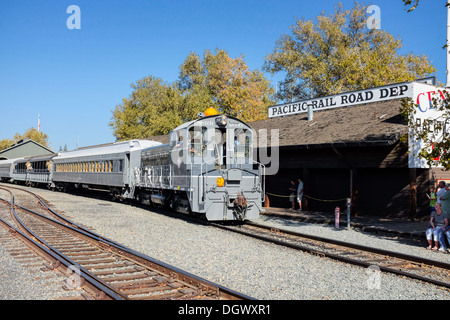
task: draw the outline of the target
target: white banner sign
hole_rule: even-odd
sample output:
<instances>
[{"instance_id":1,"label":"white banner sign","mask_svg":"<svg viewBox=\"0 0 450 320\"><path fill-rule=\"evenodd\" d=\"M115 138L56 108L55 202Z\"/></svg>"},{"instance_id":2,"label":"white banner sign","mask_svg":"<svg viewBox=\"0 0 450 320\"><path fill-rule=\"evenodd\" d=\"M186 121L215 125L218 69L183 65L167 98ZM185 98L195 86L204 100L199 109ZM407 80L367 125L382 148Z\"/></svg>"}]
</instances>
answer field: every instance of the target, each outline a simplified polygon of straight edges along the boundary
<instances>
[{"instance_id":1,"label":"white banner sign","mask_svg":"<svg viewBox=\"0 0 450 320\"><path fill-rule=\"evenodd\" d=\"M304 113L308 111L308 107L311 106L314 111L324 110L328 109L376 102L408 97L412 97L412 89L413 83L401 83L392 85L345 93L325 97L306 100L279 105L272 106L268 108L268 117L271 118Z\"/></svg>"},{"instance_id":2,"label":"white banner sign","mask_svg":"<svg viewBox=\"0 0 450 320\"><path fill-rule=\"evenodd\" d=\"M414 114L415 125L420 129L426 126L431 130L430 137L434 133L436 138L441 139L447 135L450 127L449 120L444 117L442 112L435 109L433 103L432 99L445 99L443 92L445 89L429 85L418 83L414 83L412 100L416 105L416 111ZM415 136L410 133L409 138L409 168L430 168L426 160L417 157L417 155L425 146L422 140L417 140ZM434 159L439 161L439 158Z\"/></svg>"}]
</instances>

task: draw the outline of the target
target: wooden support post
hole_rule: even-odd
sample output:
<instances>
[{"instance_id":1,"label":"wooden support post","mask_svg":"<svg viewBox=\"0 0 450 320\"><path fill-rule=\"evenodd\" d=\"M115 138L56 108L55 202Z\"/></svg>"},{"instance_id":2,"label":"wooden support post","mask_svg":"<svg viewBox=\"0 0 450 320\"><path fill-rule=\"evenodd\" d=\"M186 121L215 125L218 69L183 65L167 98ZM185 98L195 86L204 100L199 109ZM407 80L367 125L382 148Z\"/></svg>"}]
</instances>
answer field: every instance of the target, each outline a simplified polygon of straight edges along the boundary
<instances>
[{"instance_id":1,"label":"wooden support post","mask_svg":"<svg viewBox=\"0 0 450 320\"><path fill-rule=\"evenodd\" d=\"M414 168L410 168L409 172L410 176L409 193L410 213L410 217L414 222L417 216L417 176L416 169Z\"/></svg>"}]
</instances>

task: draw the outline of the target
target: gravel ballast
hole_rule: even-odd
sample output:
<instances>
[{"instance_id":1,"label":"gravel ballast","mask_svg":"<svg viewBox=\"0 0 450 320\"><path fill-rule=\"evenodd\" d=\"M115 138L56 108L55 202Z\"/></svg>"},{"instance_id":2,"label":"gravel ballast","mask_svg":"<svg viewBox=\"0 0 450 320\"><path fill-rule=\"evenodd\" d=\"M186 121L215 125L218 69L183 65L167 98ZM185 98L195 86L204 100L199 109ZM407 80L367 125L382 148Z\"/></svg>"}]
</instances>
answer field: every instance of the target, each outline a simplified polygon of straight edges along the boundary
<instances>
[{"instance_id":1,"label":"gravel ballast","mask_svg":"<svg viewBox=\"0 0 450 320\"><path fill-rule=\"evenodd\" d=\"M353 266L284 248L215 228L197 224L180 218L175 218L143 208L127 204L38 189L32 189L53 205L53 209L64 211L65 215L77 222L92 228L98 233L144 254L206 279L255 298L275 300L346 299L354 300L361 299L400 299L445 300L449 299L449 291L435 286L393 275ZM337 230L332 227L270 218L262 216L259 222L294 230L361 244L425 257L450 263L450 255L436 252L430 252L418 245L403 243L402 239L390 239L353 230ZM2 275L2 286L0 286L0 299L12 299L16 298L8 291L15 291L13 287L5 289L5 284L10 285L15 274ZM14 259L0 250L1 258L0 265L2 269L9 265L8 259ZM39 295L29 298L40 299Z\"/></svg>"}]
</instances>

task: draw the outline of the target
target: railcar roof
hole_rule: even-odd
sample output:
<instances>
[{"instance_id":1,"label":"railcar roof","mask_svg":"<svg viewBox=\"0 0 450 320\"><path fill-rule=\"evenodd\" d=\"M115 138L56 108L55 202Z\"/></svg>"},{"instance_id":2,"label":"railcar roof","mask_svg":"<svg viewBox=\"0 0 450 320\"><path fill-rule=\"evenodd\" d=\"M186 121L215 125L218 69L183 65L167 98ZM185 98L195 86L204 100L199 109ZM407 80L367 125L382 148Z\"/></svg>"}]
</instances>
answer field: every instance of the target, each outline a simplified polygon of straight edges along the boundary
<instances>
[{"instance_id":1,"label":"railcar roof","mask_svg":"<svg viewBox=\"0 0 450 320\"><path fill-rule=\"evenodd\" d=\"M223 116L223 114L216 114L218 115L213 115L205 117L204 117L190 121L184 123L172 130L174 131L189 127L194 123L197 122L210 118L214 118ZM227 118L235 120L240 122L247 126L249 125L247 124L241 120L232 116L227 115L226 114Z\"/></svg>"},{"instance_id":2,"label":"railcar roof","mask_svg":"<svg viewBox=\"0 0 450 320\"><path fill-rule=\"evenodd\" d=\"M144 149L163 144L160 142L149 140L131 140L127 141L115 143L89 148L78 149L73 151L63 152L59 153L55 159L67 159L71 158L87 156L108 154L121 153Z\"/></svg>"},{"instance_id":3,"label":"railcar roof","mask_svg":"<svg viewBox=\"0 0 450 320\"><path fill-rule=\"evenodd\" d=\"M53 154L38 156L28 157L28 160L32 162L37 161L45 161L50 160L56 156L58 155L55 153Z\"/></svg>"},{"instance_id":4,"label":"railcar roof","mask_svg":"<svg viewBox=\"0 0 450 320\"><path fill-rule=\"evenodd\" d=\"M21 158L16 158L12 159L0 160L0 165L3 164L11 164L17 161L23 159Z\"/></svg>"}]
</instances>

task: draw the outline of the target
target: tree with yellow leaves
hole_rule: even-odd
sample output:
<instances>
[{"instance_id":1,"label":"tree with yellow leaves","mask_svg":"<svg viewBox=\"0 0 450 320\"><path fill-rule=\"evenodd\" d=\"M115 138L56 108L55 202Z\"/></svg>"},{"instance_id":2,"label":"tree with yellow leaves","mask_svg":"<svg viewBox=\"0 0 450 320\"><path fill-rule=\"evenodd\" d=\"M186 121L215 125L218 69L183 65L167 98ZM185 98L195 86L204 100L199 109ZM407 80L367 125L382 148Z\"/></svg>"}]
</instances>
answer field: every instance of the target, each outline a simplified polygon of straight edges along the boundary
<instances>
[{"instance_id":1,"label":"tree with yellow leaves","mask_svg":"<svg viewBox=\"0 0 450 320\"><path fill-rule=\"evenodd\" d=\"M273 100L274 90L270 83L259 70L250 70L245 61L243 55L232 59L225 50L216 49L214 53L209 50L204 51L203 60L197 54L192 52L187 58L180 68L180 87L191 92L197 92L202 90L210 95L211 102L211 106L218 108L220 112L234 116L246 121L253 121L267 118L267 108L276 102Z\"/></svg>"},{"instance_id":2,"label":"tree with yellow leaves","mask_svg":"<svg viewBox=\"0 0 450 320\"><path fill-rule=\"evenodd\" d=\"M40 144L45 147L49 147L48 142L48 135L32 127L32 128L28 129L23 135L19 133L16 133L13 138L14 139L6 139L0 140L0 151L9 148L19 141L23 139L28 138Z\"/></svg>"},{"instance_id":3,"label":"tree with yellow leaves","mask_svg":"<svg viewBox=\"0 0 450 320\"><path fill-rule=\"evenodd\" d=\"M252 121L267 118L267 108L275 102L271 99L275 92L270 83L259 70L250 71L242 56L232 59L225 50L217 50L213 53L207 49L204 54L203 59L195 53L190 53L181 66L178 81L172 83L168 83L159 78L149 76L139 80L132 84L133 91L128 98L123 98L121 104L117 105L113 111L113 116L109 124L112 129L117 140L144 138L167 133L184 122L197 119L197 114L204 111L210 107L216 108L219 112L234 116L244 121Z\"/></svg>"},{"instance_id":4,"label":"tree with yellow leaves","mask_svg":"<svg viewBox=\"0 0 450 320\"><path fill-rule=\"evenodd\" d=\"M344 10L342 4L337 5L334 13L330 15L323 13L317 17L316 21L300 19L291 27L291 34L285 34L278 40L274 51L266 57L264 69L272 74L280 72L285 73L285 78L279 85L278 98L287 101L291 101L295 99L305 99L380 86L392 83L411 81L428 76L436 71L425 55L403 54L398 53L402 45L402 41L385 31L367 27L367 12L368 6L356 3L352 10Z\"/></svg>"}]
</instances>

